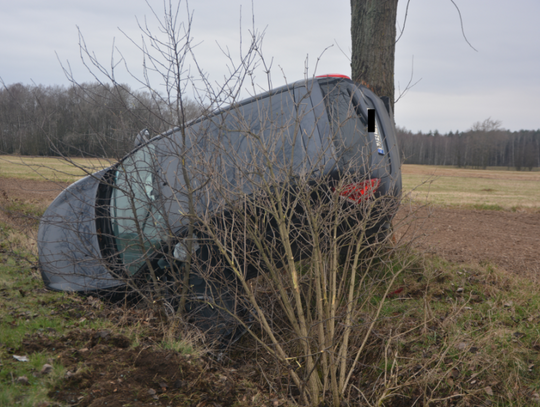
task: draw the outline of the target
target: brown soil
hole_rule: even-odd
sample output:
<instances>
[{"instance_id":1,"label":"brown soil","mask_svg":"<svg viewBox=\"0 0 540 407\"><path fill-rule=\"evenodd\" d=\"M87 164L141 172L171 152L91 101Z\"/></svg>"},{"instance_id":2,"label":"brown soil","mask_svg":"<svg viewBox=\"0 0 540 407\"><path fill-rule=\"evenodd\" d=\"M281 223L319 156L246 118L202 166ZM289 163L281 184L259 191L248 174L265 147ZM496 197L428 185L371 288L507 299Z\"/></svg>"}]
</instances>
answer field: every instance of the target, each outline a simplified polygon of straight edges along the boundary
<instances>
[{"instance_id":1,"label":"brown soil","mask_svg":"<svg viewBox=\"0 0 540 407\"><path fill-rule=\"evenodd\" d=\"M29 203L46 207L68 184L64 183L49 182L0 177L0 202L3 200L17 200L23 203Z\"/></svg>"},{"instance_id":2,"label":"brown soil","mask_svg":"<svg viewBox=\"0 0 540 407\"><path fill-rule=\"evenodd\" d=\"M528 275L535 278L540 274L540 263L539 259L540 245L540 212L518 212L487 210L477 210L439 207L421 208L404 207L400 210L397 219L403 221L409 216L415 221L405 221L402 226L408 226L400 228L397 236L414 237L416 247L428 253L436 254L447 260L460 263L474 263L491 264L505 269L510 272Z\"/></svg>"},{"instance_id":3,"label":"brown soil","mask_svg":"<svg viewBox=\"0 0 540 407\"><path fill-rule=\"evenodd\" d=\"M134 348L130 347L130 340L125 336L115 334L107 330L75 329L62 336L56 336L54 330L26 337L17 352L29 355L34 352L45 352L54 354L54 360L59 362L66 370L65 377L47 394L50 398L65 405L74 405L84 407L111 406L233 406L251 406L256 398L256 405L282 405L284 401L263 391L255 384L245 378L253 375L253 367L245 365L233 367L224 365L206 357L193 357L169 350L159 349L153 342L144 343Z\"/></svg>"},{"instance_id":4,"label":"brown soil","mask_svg":"<svg viewBox=\"0 0 540 407\"><path fill-rule=\"evenodd\" d=\"M39 290L33 294L41 304L64 318L73 328L62 336L53 328L40 329L32 335L26 335L17 349L7 348L8 353L29 356L34 353L41 352L49 356L48 363L55 369L65 368L65 373L47 395L57 403L50 406L75 406L86 407L109 406L218 406L222 407L231 406L245 407L252 406L285 406L284 398L269 392L260 385L261 379L253 365L228 359L220 362L206 355L196 357L161 348L164 331L163 321L151 311L137 307L122 307L104 302L94 297L69 296L69 300L55 301L48 298L50 291ZM136 326L140 344L134 348L129 338L112 330L104 329L98 330L79 327L83 321L109 320L115 327L131 329ZM24 313L14 310L10 315L22 318L32 318L31 313ZM34 370L34 376L44 375L38 370Z\"/></svg>"}]
</instances>

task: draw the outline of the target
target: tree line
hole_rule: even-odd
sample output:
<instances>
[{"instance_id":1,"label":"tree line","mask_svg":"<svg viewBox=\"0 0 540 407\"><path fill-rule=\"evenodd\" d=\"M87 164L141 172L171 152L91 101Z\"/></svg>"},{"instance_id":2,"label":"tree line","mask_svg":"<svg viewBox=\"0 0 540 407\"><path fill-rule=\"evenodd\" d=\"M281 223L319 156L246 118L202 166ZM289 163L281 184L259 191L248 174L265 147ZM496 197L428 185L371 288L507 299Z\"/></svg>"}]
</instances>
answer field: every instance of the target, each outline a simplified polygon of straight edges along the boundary
<instances>
[{"instance_id":1,"label":"tree line","mask_svg":"<svg viewBox=\"0 0 540 407\"><path fill-rule=\"evenodd\" d=\"M11 154L45 156L57 155L76 156L121 157L133 149L133 140L142 129L147 128L152 136L178 125L179 119L175 114L176 104L149 92L132 90L128 85L114 85L99 83L75 84L69 87L59 86L25 85L18 83L0 88L0 154ZM476 123L468 131L442 134L436 131L428 133L414 133L403 128L397 127L398 142L403 160L406 164L448 165L460 167L483 168L491 166L505 166L522 170L540 167L540 130L522 130L513 132L501 128L500 122L489 119ZM183 102L183 114L187 121L202 114L201 108L193 101Z\"/></svg>"},{"instance_id":2,"label":"tree line","mask_svg":"<svg viewBox=\"0 0 540 407\"><path fill-rule=\"evenodd\" d=\"M492 166L504 166L518 170L531 170L535 167L540 167L540 130L530 130L510 131L501 128L500 122L490 119L476 123L467 132L451 132L447 134L441 134L436 131L425 134L421 132L414 133L403 128L397 127L398 141L403 162L407 164L444 165L482 169Z\"/></svg>"},{"instance_id":3,"label":"tree line","mask_svg":"<svg viewBox=\"0 0 540 407\"><path fill-rule=\"evenodd\" d=\"M175 106L168 103L162 98L145 91L132 90L128 85L112 85L100 83L75 84L69 87L59 86L25 85L19 83L3 86L0 90L0 154L11 154L45 156L57 155L76 156L121 157L133 149L133 139L145 127L151 135L158 134L178 124L178 120L174 113ZM186 119L196 117L198 113L197 105L191 101L184 104Z\"/></svg>"}]
</instances>

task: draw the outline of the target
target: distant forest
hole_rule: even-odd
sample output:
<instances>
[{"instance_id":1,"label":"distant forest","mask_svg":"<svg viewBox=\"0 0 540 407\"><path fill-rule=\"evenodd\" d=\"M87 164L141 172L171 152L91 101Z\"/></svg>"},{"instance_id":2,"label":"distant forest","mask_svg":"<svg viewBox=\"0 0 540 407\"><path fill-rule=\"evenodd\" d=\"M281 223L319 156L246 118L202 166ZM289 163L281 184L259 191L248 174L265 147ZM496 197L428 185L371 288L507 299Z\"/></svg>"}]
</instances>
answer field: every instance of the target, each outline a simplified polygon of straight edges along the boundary
<instances>
[{"instance_id":1,"label":"distant forest","mask_svg":"<svg viewBox=\"0 0 540 407\"><path fill-rule=\"evenodd\" d=\"M121 157L132 149L134 137L144 128L148 128L151 135L155 135L176 125L179 121L175 103L171 105L158 95L132 90L128 85L84 84L67 87L13 84L0 88L0 154L12 154L46 156L56 155L79 156L83 155L96 156ZM540 167L540 130L523 130L511 132L503 129L498 121L488 119L473 125L471 129L464 132L441 134L437 132L426 133L416 133L397 127L398 140L403 162L408 164L447 165L461 167L484 168L492 166L512 167L518 170L531 170L535 167ZM184 115L187 121L203 113L192 100L184 104Z\"/></svg>"},{"instance_id":2,"label":"distant forest","mask_svg":"<svg viewBox=\"0 0 540 407\"><path fill-rule=\"evenodd\" d=\"M444 165L482 169L492 166L503 166L520 170L531 170L535 167L540 167L540 130L523 130L511 132L500 127L500 122L488 119L483 122L474 124L471 129L465 132L442 134L435 132L426 134L421 133L413 133L402 128L397 127L397 135L403 162L409 164Z\"/></svg>"},{"instance_id":3,"label":"distant forest","mask_svg":"<svg viewBox=\"0 0 540 407\"><path fill-rule=\"evenodd\" d=\"M148 129L151 136L156 135L177 125L179 121L175 102L170 105L162 97L145 92L135 91L126 85L111 86L106 84L84 83L68 87L16 84L5 86L0 89L0 154L11 154L45 156L65 155L72 156L121 157L133 149L133 142L137 134L143 129ZM183 113L187 120L201 114L196 104L189 100L184 106Z\"/></svg>"}]
</instances>

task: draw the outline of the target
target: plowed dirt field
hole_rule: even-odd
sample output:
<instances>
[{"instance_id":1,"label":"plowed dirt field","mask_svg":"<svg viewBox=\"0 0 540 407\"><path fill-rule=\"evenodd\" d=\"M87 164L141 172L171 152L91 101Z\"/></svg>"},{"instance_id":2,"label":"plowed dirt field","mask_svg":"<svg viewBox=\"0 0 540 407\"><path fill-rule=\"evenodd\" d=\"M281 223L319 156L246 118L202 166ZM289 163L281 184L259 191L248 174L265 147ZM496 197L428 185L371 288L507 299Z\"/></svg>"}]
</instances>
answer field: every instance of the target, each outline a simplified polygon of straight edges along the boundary
<instances>
[{"instance_id":1,"label":"plowed dirt field","mask_svg":"<svg viewBox=\"0 0 540 407\"><path fill-rule=\"evenodd\" d=\"M414 237L416 247L424 252L436 254L447 260L462 263L484 263L496 265L512 272L529 275L535 279L540 275L540 212L514 212L498 210L476 210L456 208L448 208L432 206L424 208L412 207L402 207L397 218L402 220L407 216L411 217L407 230L403 228L398 231L398 236L406 238Z\"/></svg>"}]
</instances>

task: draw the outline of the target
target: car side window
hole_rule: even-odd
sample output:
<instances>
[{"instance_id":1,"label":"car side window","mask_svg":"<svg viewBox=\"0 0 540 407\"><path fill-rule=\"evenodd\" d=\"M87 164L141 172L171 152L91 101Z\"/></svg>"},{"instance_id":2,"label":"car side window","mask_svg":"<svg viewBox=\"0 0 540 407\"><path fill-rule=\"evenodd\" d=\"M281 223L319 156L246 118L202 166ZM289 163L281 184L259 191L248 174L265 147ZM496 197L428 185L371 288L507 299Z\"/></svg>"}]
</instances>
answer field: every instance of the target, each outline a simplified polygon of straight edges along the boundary
<instances>
[{"instance_id":1,"label":"car side window","mask_svg":"<svg viewBox=\"0 0 540 407\"><path fill-rule=\"evenodd\" d=\"M163 232L163 217L160 208L159 191L156 178L156 169L154 163L154 148L153 144L147 144L128 157L118 166L115 176L115 184L111 198L111 219L117 247L120 255L130 274L135 273L145 261L144 257L148 251L160 242Z\"/></svg>"}]
</instances>

